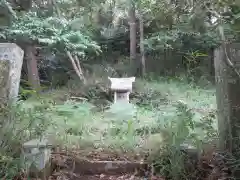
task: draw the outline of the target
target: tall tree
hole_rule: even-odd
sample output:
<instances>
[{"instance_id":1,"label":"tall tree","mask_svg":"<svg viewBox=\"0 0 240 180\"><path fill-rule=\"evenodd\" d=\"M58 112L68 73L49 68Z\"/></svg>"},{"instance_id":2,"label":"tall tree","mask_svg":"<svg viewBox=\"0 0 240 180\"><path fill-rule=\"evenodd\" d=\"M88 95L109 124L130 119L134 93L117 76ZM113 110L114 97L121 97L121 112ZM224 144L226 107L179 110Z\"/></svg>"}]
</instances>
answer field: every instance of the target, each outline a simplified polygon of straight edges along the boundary
<instances>
[{"instance_id":1,"label":"tall tree","mask_svg":"<svg viewBox=\"0 0 240 180\"><path fill-rule=\"evenodd\" d=\"M136 38L137 29L136 22L136 15L135 4L134 0L129 0L129 18L130 34L130 59L132 64L136 64L137 55L136 52L137 39Z\"/></svg>"},{"instance_id":2,"label":"tall tree","mask_svg":"<svg viewBox=\"0 0 240 180\"><path fill-rule=\"evenodd\" d=\"M239 62L240 56L240 43L233 42L238 39L231 39L225 36L225 31L224 27L228 24L228 27L239 27L238 17L232 12L231 7L237 5L229 3L231 4L225 4L222 11L214 11L214 13L218 18L219 22L218 26L219 32L222 42L221 46L215 50L215 57L214 61L215 67L216 91L217 107L219 138L219 147L222 151L232 153L237 159L240 158L239 148L240 144L240 138L239 140L240 132L240 100L240 70ZM240 173L237 167L234 173L236 179L240 179ZM240 15L239 10L236 14ZM231 23L227 24L230 19ZM237 8L240 10L240 7ZM231 17L229 20L229 16Z\"/></svg>"},{"instance_id":3,"label":"tall tree","mask_svg":"<svg viewBox=\"0 0 240 180\"><path fill-rule=\"evenodd\" d=\"M53 54L61 54L63 51L68 58L70 53L72 58L70 61L73 66L77 65L78 68L76 73L83 82L85 82L79 61L79 57L83 57L86 51L90 52L100 52L100 47L91 39L91 35L85 26L85 22L78 17L84 12L75 0L70 1L39 1L35 2L32 8L28 9L28 12L23 13L19 13L17 8L16 10L17 17L13 19L10 26L3 28L2 37L9 41L16 42L21 45L25 50L28 72L28 77L30 84L34 89L38 89L39 85L40 85L39 80L37 65L34 46L37 45L41 47L47 46L49 51ZM71 8L72 16L67 13ZM13 14L15 13L13 9Z\"/></svg>"},{"instance_id":4,"label":"tall tree","mask_svg":"<svg viewBox=\"0 0 240 180\"><path fill-rule=\"evenodd\" d=\"M215 68L216 86L217 108L219 136L219 147L221 151L226 152L232 153L236 158L240 157L239 151L240 141L239 137L240 135L240 100L240 77L238 72L238 75L229 64L229 60L236 62L239 64L239 60L240 44L232 44L227 46L223 45L216 50L215 51ZM235 172L236 178L240 178L239 171Z\"/></svg>"},{"instance_id":5,"label":"tall tree","mask_svg":"<svg viewBox=\"0 0 240 180\"><path fill-rule=\"evenodd\" d=\"M139 25L140 39L140 43L139 41L140 46L141 62L141 74L143 77L146 73L146 68L145 59L145 55L144 40L144 22L143 17L141 14L139 17Z\"/></svg>"}]
</instances>

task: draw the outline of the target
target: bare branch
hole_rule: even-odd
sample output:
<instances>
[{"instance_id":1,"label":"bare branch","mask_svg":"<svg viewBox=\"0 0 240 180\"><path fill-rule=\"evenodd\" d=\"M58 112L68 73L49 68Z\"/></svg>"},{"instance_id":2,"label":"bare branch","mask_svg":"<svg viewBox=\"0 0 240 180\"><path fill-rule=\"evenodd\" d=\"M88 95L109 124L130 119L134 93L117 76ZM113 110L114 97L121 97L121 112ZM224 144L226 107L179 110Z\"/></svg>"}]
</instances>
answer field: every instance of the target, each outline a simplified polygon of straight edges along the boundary
<instances>
[{"instance_id":1,"label":"bare branch","mask_svg":"<svg viewBox=\"0 0 240 180\"><path fill-rule=\"evenodd\" d=\"M84 84L86 84L86 80L83 74L82 67L81 69L80 61L77 55L75 55L75 61L76 59L78 69Z\"/></svg>"},{"instance_id":2,"label":"bare branch","mask_svg":"<svg viewBox=\"0 0 240 180\"><path fill-rule=\"evenodd\" d=\"M81 80L82 80L80 71L79 70L74 60L74 59L69 51L66 52L69 58L76 73L80 79Z\"/></svg>"}]
</instances>

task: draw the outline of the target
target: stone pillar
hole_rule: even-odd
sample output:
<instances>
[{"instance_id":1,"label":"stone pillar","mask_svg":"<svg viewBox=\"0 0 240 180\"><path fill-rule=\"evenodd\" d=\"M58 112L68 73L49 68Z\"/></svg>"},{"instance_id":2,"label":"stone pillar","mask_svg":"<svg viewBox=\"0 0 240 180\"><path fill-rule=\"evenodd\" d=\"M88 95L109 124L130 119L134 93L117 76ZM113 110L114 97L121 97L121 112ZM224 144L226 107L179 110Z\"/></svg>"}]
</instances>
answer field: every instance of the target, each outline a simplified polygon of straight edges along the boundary
<instances>
[{"instance_id":1,"label":"stone pillar","mask_svg":"<svg viewBox=\"0 0 240 180\"><path fill-rule=\"evenodd\" d=\"M13 43L0 43L0 99L0 104L5 103L8 101L16 101L18 95L20 82L21 74L23 59L24 52L20 47Z\"/></svg>"}]
</instances>

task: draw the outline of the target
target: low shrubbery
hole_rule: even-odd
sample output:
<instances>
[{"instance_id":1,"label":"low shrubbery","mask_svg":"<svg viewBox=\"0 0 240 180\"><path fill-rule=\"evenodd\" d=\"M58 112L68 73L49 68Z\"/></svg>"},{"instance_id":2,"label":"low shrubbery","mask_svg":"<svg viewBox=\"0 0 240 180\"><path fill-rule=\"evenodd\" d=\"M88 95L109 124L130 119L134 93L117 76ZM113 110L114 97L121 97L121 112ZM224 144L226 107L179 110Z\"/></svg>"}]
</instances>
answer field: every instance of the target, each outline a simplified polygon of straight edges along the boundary
<instances>
[{"instance_id":1,"label":"low shrubbery","mask_svg":"<svg viewBox=\"0 0 240 180\"><path fill-rule=\"evenodd\" d=\"M1 137L0 142L0 179L12 179L21 171L20 160L20 156L22 144L28 140L35 138L41 137L51 122L48 117L45 116L45 110L49 107L43 102L41 102L41 105L30 107L32 108L23 108L21 101L16 104L12 106L6 107L2 107L0 117L1 117L0 136Z\"/></svg>"}]
</instances>

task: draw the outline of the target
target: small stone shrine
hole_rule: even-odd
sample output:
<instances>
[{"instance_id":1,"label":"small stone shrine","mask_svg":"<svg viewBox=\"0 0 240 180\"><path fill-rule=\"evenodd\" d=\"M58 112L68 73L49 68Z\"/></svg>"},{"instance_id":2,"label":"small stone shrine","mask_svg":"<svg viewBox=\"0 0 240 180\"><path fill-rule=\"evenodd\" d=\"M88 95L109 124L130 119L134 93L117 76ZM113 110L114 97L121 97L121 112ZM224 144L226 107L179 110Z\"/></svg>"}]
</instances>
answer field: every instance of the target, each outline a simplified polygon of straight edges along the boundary
<instances>
[{"instance_id":1,"label":"small stone shrine","mask_svg":"<svg viewBox=\"0 0 240 180\"><path fill-rule=\"evenodd\" d=\"M132 91L132 83L135 82L135 77L125 78L109 78L111 77L107 78L111 81L111 85L110 88L114 93L114 103L119 102L128 102L129 104L129 96Z\"/></svg>"}]
</instances>

